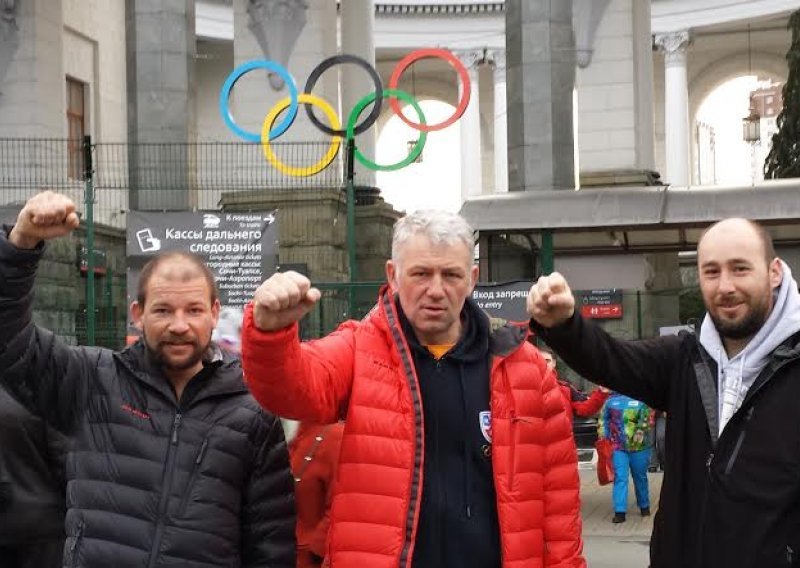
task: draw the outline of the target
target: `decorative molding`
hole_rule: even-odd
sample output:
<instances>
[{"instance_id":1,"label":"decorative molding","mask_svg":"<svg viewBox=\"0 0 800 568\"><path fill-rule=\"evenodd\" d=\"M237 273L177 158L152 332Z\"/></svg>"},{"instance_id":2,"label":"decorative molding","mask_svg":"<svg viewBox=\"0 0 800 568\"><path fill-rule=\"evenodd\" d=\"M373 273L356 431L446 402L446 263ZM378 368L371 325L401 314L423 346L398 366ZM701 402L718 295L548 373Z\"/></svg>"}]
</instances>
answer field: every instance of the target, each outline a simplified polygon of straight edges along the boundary
<instances>
[{"instance_id":1,"label":"decorative molding","mask_svg":"<svg viewBox=\"0 0 800 568\"><path fill-rule=\"evenodd\" d=\"M487 57L495 72L505 71L506 67L506 54L505 49L489 49L487 52Z\"/></svg>"},{"instance_id":2,"label":"decorative molding","mask_svg":"<svg viewBox=\"0 0 800 568\"><path fill-rule=\"evenodd\" d=\"M308 0L248 0L247 11L249 18L248 27L254 35L266 59L274 61L287 68L289 58L299 36L306 23L306 12L309 6ZM269 81L273 89L277 91L284 87L283 80L275 74L269 74Z\"/></svg>"},{"instance_id":3,"label":"decorative molding","mask_svg":"<svg viewBox=\"0 0 800 568\"><path fill-rule=\"evenodd\" d=\"M488 57L488 49L475 48L473 49L457 50L453 50L453 54L457 57L468 70L476 69L480 65L489 62Z\"/></svg>"},{"instance_id":4,"label":"decorative molding","mask_svg":"<svg viewBox=\"0 0 800 568\"><path fill-rule=\"evenodd\" d=\"M685 62L686 55L686 51L691 42L691 35L688 30L658 34L654 35L654 43L665 55L665 62L669 64Z\"/></svg>"},{"instance_id":5,"label":"decorative molding","mask_svg":"<svg viewBox=\"0 0 800 568\"><path fill-rule=\"evenodd\" d=\"M0 0L0 95L2 95L2 82L13 60L20 43L19 32L19 28L17 24L17 18L19 6L19 0Z\"/></svg>"},{"instance_id":6,"label":"decorative molding","mask_svg":"<svg viewBox=\"0 0 800 568\"><path fill-rule=\"evenodd\" d=\"M576 61L579 67L584 68L588 67L593 57L594 43L597 30L604 13L611 0L572 0L573 4L572 20L575 39Z\"/></svg>"},{"instance_id":7,"label":"decorative molding","mask_svg":"<svg viewBox=\"0 0 800 568\"><path fill-rule=\"evenodd\" d=\"M398 3L376 3L375 8L376 14L385 15L447 15L501 13L505 11L505 2L483 2L474 4L460 3L432 3L413 5Z\"/></svg>"}]
</instances>

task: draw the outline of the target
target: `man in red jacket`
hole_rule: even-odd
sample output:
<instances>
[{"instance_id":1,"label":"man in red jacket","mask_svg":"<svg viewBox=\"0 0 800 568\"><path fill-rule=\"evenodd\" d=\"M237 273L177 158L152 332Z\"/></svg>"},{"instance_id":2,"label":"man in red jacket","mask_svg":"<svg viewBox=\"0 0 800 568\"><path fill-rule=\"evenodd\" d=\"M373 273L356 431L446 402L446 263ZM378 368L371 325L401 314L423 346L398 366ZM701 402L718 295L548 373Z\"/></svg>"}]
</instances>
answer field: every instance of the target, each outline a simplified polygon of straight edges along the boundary
<instances>
[{"instance_id":1,"label":"man in red jacket","mask_svg":"<svg viewBox=\"0 0 800 568\"><path fill-rule=\"evenodd\" d=\"M285 417L328 424L347 417L331 514L328 557L334 568L440 568L583 567L577 460L570 422L557 383L536 349L525 341L527 329L492 321L470 298L479 271L473 262L474 232L459 215L438 211L421 211L400 219L394 228L392 258L386 264L387 281L373 310L361 322L349 321L324 339L300 343L296 323L315 306L321 295L304 276L293 272L275 274L260 286L245 314L243 330L243 362L248 385L262 405Z\"/></svg>"},{"instance_id":2,"label":"man in red jacket","mask_svg":"<svg viewBox=\"0 0 800 568\"><path fill-rule=\"evenodd\" d=\"M321 566L326 552L330 507L332 502L334 482L344 426L341 422L323 425L304 422L300 424L295 436L289 443L290 461L295 483L295 501L297 512L297 568L316 568Z\"/></svg>"},{"instance_id":3,"label":"man in red jacket","mask_svg":"<svg viewBox=\"0 0 800 568\"><path fill-rule=\"evenodd\" d=\"M556 377L564 399L564 403L567 408L570 415L577 415L581 417L590 417L598 413L610 395L610 391L604 387L600 387L596 389L588 396L584 393L576 389L573 385L566 381L560 379L557 374L555 356L551 349L542 345L539 349L549 369L553 372Z\"/></svg>"}]
</instances>

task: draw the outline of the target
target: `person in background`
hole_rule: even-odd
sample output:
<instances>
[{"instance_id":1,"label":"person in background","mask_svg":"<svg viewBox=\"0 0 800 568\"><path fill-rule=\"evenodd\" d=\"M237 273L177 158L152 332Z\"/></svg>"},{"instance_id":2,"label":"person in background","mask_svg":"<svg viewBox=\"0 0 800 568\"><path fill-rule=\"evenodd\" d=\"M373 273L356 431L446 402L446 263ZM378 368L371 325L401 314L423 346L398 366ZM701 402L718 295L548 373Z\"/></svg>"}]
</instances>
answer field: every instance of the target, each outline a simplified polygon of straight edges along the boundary
<instances>
[{"instance_id":1,"label":"person in background","mask_svg":"<svg viewBox=\"0 0 800 568\"><path fill-rule=\"evenodd\" d=\"M65 499L63 473L68 442L65 436L47 425L45 421L24 407L4 389L0 387L0 568L56 568L62 566L64 535ZM5 300L5 293L0 291L0 302ZM1 327L12 322L0 322Z\"/></svg>"},{"instance_id":2,"label":"person in background","mask_svg":"<svg viewBox=\"0 0 800 568\"><path fill-rule=\"evenodd\" d=\"M604 387L598 387L588 396L583 392L574 387L570 382L563 380L557 375L556 360L555 355L551 349L545 346L539 346L538 348L546 362L548 367L555 375L570 416L576 415L582 417L591 417L598 413L609 396L610 391Z\"/></svg>"},{"instance_id":3,"label":"person in background","mask_svg":"<svg viewBox=\"0 0 800 568\"><path fill-rule=\"evenodd\" d=\"M297 513L297 568L317 568L321 566L326 555L328 531L330 522L330 509L333 498L335 477L344 428L344 422L323 425L307 422L299 423L294 436L289 442L290 460L295 483L295 498Z\"/></svg>"},{"instance_id":4,"label":"person in background","mask_svg":"<svg viewBox=\"0 0 800 568\"><path fill-rule=\"evenodd\" d=\"M629 472L633 479L637 504L643 517L650 515L649 487L647 473L651 450L652 411L643 403L618 393L613 393L603 407L598 424L598 435L609 440L613 448L614 478L612 496L614 512L613 523L621 523L626 521L628 494Z\"/></svg>"}]
</instances>

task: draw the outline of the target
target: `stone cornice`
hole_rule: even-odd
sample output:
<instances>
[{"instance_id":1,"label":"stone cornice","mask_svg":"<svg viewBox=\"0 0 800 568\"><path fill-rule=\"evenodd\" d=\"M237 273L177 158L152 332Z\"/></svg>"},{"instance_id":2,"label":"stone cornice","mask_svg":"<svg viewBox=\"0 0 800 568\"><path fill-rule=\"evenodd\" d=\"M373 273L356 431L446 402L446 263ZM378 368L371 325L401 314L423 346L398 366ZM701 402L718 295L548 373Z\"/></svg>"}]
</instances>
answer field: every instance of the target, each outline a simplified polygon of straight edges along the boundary
<instances>
[{"instance_id":1,"label":"stone cornice","mask_svg":"<svg viewBox=\"0 0 800 568\"><path fill-rule=\"evenodd\" d=\"M380 3L376 2L375 8L376 14L383 15L442 15L465 14L478 14L501 13L505 11L505 2L499 2L484 2L471 4L463 3L435 3L417 4L413 5L400 3Z\"/></svg>"}]
</instances>

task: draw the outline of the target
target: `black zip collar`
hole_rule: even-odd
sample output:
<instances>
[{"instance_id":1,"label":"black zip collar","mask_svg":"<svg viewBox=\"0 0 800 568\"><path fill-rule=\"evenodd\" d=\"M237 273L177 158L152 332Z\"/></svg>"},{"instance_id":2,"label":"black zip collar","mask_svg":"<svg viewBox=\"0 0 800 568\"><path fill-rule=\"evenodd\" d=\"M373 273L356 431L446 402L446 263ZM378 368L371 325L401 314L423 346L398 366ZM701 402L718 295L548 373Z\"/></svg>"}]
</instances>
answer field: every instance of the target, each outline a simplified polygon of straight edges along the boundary
<instances>
[{"instance_id":1,"label":"black zip collar","mask_svg":"<svg viewBox=\"0 0 800 568\"><path fill-rule=\"evenodd\" d=\"M247 388L243 381L241 366L237 360L225 355L217 346L212 344L214 351L210 361L204 362L203 368L188 382L180 401L177 400L171 383L149 357L144 343L142 339L120 352L115 354L115 358L139 381L157 392L180 408L186 408L191 404L216 396L229 396L247 393Z\"/></svg>"}]
</instances>

